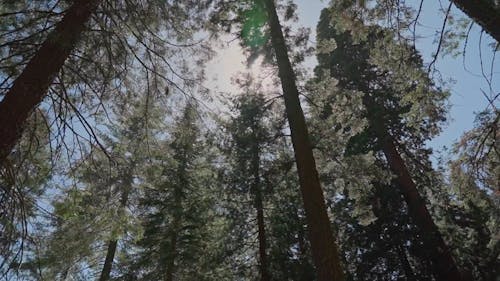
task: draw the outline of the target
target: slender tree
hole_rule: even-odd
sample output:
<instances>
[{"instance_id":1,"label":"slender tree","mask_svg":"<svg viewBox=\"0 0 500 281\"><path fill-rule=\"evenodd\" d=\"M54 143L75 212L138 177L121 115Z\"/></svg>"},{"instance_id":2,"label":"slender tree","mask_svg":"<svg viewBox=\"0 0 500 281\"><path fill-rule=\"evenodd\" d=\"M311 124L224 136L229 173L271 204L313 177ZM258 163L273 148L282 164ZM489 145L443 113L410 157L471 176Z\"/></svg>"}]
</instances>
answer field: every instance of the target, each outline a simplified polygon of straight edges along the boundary
<instances>
[{"instance_id":1,"label":"slender tree","mask_svg":"<svg viewBox=\"0 0 500 281\"><path fill-rule=\"evenodd\" d=\"M258 249L258 265L261 281L267 281L271 280L268 257L268 250L269 236L266 226L265 204L268 193L267 191L268 187L263 178L266 168L262 159L263 155L268 153L271 158L272 153L268 147L272 145L270 141L272 134L269 129L264 123L264 118L268 115L270 110L265 104L264 95L253 92L247 88L245 94L240 96L236 101L236 114L238 115L229 122L228 127L231 137L232 143L228 157L233 162L229 178L229 188L228 193L233 194L232 199L240 198L243 202L249 193L250 194L252 206L255 212L251 217L255 217L257 233ZM249 235L253 241L253 235ZM254 227L249 230L253 232ZM237 221L242 221L240 217Z\"/></svg>"},{"instance_id":2,"label":"slender tree","mask_svg":"<svg viewBox=\"0 0 500 281\"><path fill-rule=\"evenodd\" d=\"M208 230L215 230L214 223L219 223L215 218L212 193L213 184L215 179L210 160L210 153L206 153L204 141L200 133L197 108L193 101L186 106L170 132L171 138L163 142L161 150L154 151L151 160L154 165L147 165L147 175L142 184L145 191L140 205L143 234L137 242L132 261L125 279L140 280L225 280L224 272L220 272L225 263L220 261L217 265L211 261L218 254L213 237L219 233Z\"/></svg>"},{"instance_id":3,"label":"slender tree","mask_svg":"<svg viewBox=\"0 0 500 281\"><path fill-rule=\"evenodd\" d=\"M272 46L275 55L284 96L287 118L289 122L301 189L311 245L314 263L316 267L318 281L344 280L344 276L338 250L332 230L326 207L325 201L318 174L303 111L301 107L295 74L289 59L287 48L277 13L274 0L264 0L264 6L267 14Z\"/></svg>"}]
</instances>

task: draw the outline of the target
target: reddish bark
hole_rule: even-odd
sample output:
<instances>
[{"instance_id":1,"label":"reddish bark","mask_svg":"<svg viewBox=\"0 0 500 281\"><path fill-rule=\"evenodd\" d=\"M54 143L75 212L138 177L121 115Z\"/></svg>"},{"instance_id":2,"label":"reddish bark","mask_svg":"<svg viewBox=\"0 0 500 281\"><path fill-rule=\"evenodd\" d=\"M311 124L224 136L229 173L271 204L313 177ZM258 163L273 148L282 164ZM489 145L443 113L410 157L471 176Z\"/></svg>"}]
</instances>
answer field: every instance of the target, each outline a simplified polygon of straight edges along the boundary
<instances>
[{"instance_id":1,"label":"reddish bark","mask_svg":"<svg viewBox=\"0 0 500 281\"><path fill-rule=\"evenodd\" d=\"M392 137L387 135L383 140L383 151L390 168L397 176L398 186L408 206L410 215L418 227L425 246L430 251L430 258L435 276L439 281L457 281L464 280L457 267L449 249L442 237L429 212L422 197L421 197L415 184L408 170L404 161L396 148L395 141Z\"/></svg>"},{"instance_id":2,"label":"reddish bark","mask_svg":"<svg viewBox=\"0 0 500 281\"><path fill-rule=\"evenodd\" d=\"M313 259L316 268L318 281L344 280L344 274L341 265L338 251L333 234L322 189L320 183L303 111L300 104L299 95L295 80L295 74L289 59L285 42L275 5L273 0L265 0L269 20L268 24L271 34L271 42L275 53L284 96L287 117L291 132L292 140L299 177L300 187L303 199Z\"/></svg>"},{"instance_id":3,"label":"reddish bark","mask_svg":"<svg viewBox=\"0 0 500 281\"><path fill-rule=\"evenodd\" d=\"M424 246L430 254L429 257L436 280L441 281L466 281L459 271L449 249L436 226L423 198L419 194L417 187L406 165L405 161L401 156L397 150L397 141L388 132L386 126L377 111L377 105L374 99L370 96L366 94L363 98L363 103L367 109L370 123L379 141L390 169L397 177L397 185L408 206L410 216L418 227Z\"/></svg>"},{"instance_id":4,"label":"reddish bark","mask_svg":"<svg viewBox=\"0 0 500 281\"><path fill-rule=\"evenodd\" d=\"M34 56L28 63L24 70L15 80L12 86L0 103L0 164L9 155L21 136L25 122L43 99L47 92L48 88L75 46L81 33L84 29L85 24L97 7L101 0L76 0L72 6L68 9L63 18L50 33Z\"/></svg>"}]
</instances>

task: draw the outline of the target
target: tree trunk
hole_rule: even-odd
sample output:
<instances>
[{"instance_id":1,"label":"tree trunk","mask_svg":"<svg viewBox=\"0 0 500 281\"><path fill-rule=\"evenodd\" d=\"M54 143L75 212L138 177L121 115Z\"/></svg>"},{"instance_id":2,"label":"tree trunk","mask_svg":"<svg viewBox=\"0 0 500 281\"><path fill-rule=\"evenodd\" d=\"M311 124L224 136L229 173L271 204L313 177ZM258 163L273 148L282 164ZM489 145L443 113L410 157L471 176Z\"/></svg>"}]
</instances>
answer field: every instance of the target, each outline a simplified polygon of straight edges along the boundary
<instances>
[{"instance_id":1,"label":"tree trunk","mask_svg":"<svg viewBox=\"0 0 500 281\"><path fill-rule=\"evenodd\" d=\"M0 164L9 155L21 136L25 122L32 112L44 98L50 85L55 77L62 67L65 61L77 43L78 39L84 28L85 24L97 7L101 0L76 0L72 6L68 9L63 18L49 34L47 38L19 76L15 80L12 86L0 103Z\"/></svg>"},{"instance_id":2,"label":"tree trunk","mask_svg":"<svg viewBox=\"0 0 500 281\"><path fill-rule=\"evenodd\" d=\"M479 0L452 0L453 3L476 23L479 25L499 43L500 43L500 4L497 8L493 3L495 1Z\"/></svg>"},{"instance_id":3,"label":"tree trunk","mask_svg":"<svg viewBox=\"0 0 500 281\"><path fill-rule=\"evenodd\" d=\"M264 216L262 198L260 192L257 193L256 200L257 217L258 229L259 251L260 267L261 281L269 281L270 279L268 268L268 264L266 252L266 236L264 220Z\"/></svg>"},{"instance_id":4,"label":"tree trunk","mask_svg":"<svg viewBox=\"0 0 500 281\"><path fill-rule=\"evenodd\" d=\"M99 281L105 281L109 280L111 270L117 246L117 240L111 240L110 242L109 240L107 252L103 268L100 276Z\"/></svg>"},{"instance_id":5,"label":"tree trunk","mask_svg":"<svg viewBox=\"0 0 500 281\"><path fill-rule=\"evenodd\" d=\"M177 252L179 232L181 227L183 214L182 211L182 201L183 197L182 192L182 188L188 186L189 182L186 177L187 160L183 155L179 169L178 174L179 183L174 186L173 194L174 198L173 209L174 210L171 229L170 244L167 263L166 268L165 281L173 281L175 272L176 271L175 262L177 258Z\"/></svg>"},{"instance_id":6,"label":"tree trunk","mask_svg":"<svg viewBox=\"0 0 500 281\"><path fill-rule=\"evenodd\" d=\"M263 202L260 178L260 163L259 148L258 139L255 133L258 128L255 125L253 128L254 135L253 133L254 143L252 152L252 156L253 184L251 190L254 196L254 206L256 210L257 216L258 237L259 251L259 260L260 264L259 266L261 281L269 281L270 277L268 269L268 265L266 251L266 235L264 217Z\"/></svg>"},{"instance_id":7,"label":"tree trunk","mask_svg":"<svg viewBox=\"0 0 500 281\"><path fill-rule=\"evenodd\" d=\"M426 249L430 253L428 257L431 262L433 272L437 281L457 281L464 280L457 267L449 249L442 237L429 212L422 197L419 195L418 190L403 159L397 150L396 145L396 141L388 132L385 124L380 115L381 110L377 108L377 104L373 98L366 93L363 97L363 103L367 110L369 122L377 137L390 169L397 177L397 186L402 194L408 206L410 216L417 226Z\"/></svg>"},{"instance_id":8,"label":"tree trunk","mask_svg":"<svg viewBox=\"0 0 500 281\"><path fill-rule=\"evenodd\" d=\"M175 270L175 261L177 254L177 235L178 237L177 231L179 227L178 227L180 223L180 218L176 217L175 216L173 224L173 227L170 244L169 253L170 257L168 261L166 270L165 281L172 281Z\"/></svg>"},{"instance_id":9,"label":"tree trunk","mask_svg":"<svg viewBox=\"0 0 500 281\"><path fill-rule=\"evenodd\" d=\"M99 280L100 281L105 281L109 280L114 258L116 252L117 244L117 240L116 239L109 241L107 252L104 263ZM120 201L120 208L125 210L127 206L128 199L133 179L132 174L132 168L127 175L127 181L126 186L122 193Z\"/></svg>"},{"instance_id":10,"label":"tree trunk","mask_svg":"<svg viewBox=\"0 0 500 281\"><path fill-rule=\"evenodd\" d=\"M335 242L328 215L324 197L320 183L305 121L299 98L299 93L295 81L295 75L287 53L287 49L274 2L274 0L265 0L268 16L268 23L271 33L271 42L276 56L284 97L287 117L291 132L292 140L298 172L301 191L303 199L313 259L317 272L318 281L344 280L344 274L341 265L338 250Z\"/></svg>"},{"instance_id":11,"label":"tree trunk","mask_svg":"<svg viewBox=\"0 0 500 281\"><path fill-rule=\"evenodd\" d=\"M458 281L463 279L457 267L449 249L442 237L429 212L422 197L419 194L416 186L412 179L403 159L396 149L395 141L391 136L387 135L382 139L383 143L383 151L390 168L397 176L398 186L408 206L410 215L418 227L425 246L429 252L429 258L430 258L434 274L438 281Z\"/></svg>"}]
</instances>

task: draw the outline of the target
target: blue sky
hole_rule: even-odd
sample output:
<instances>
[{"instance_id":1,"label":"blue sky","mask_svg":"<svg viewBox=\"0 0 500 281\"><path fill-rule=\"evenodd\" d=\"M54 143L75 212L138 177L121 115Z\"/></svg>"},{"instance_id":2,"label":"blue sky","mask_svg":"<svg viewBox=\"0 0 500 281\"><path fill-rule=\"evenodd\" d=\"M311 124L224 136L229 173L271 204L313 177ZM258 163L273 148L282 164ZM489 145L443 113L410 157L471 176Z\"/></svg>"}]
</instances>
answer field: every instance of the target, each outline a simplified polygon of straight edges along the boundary
<instances>
[{"instance_id":1,"label":"blue sky","mask_svg":"<svg viewBox=\"0 0 500 281\"><path fill-rule=\"evenodd\" d=\"M439 57L435 64L436 69L441 73L442 79L447 80L451 79L456 81L449 85L451 91L449 121L441 134L428 144L435 150L439 150L444 146L451 147L454 142L459 139L462 134L473 127L474 113L485 109L489 103L480 91L490 92L488 84L481 74L479 47L481 28L475 24L470 33L466 50L465 63L467 70L464 69L462 56L455 57L449 56ZM422 13L420 17L422 25L417 27L418 35L423 37L417 41L417 48L422 54L425 62L429 63L437 49L436 32L440 30L445 16L441 10L441 5L445 8L449 5L448 1L434 1L428 0L424 2ZM319 1L297 0L300 22L314 31L321 9L327 5L326 1ZM482 37L482 56L484 69L489 73L492 60L492 51L488 44L494 42L490 36L484 33ZM499 81L500 65L499 61L494 63L493 88L493 92L498 93L500 89ZM454 7L450 11L458 17L465 16L461 11ZM462 42L460 50L464 47Z\"/></svg>"},{"instance_id":2,"label":"blue sky","mask_svg":"<svg viewBox=\"0 0 500 281\"><path fill-rule=\"evenodd\" d=\"M454 80L448 86L451 92L449 117L448 124L443 128L443 132L437 137L428 143L437 152L444 146L451 147L465 131L472 129L476 112L484 110L489 103L480 90L490 93L489 85L481 74L481 67L479 47L481 29L475 24L470 33L466 52L465 63L467 71L464 67L462 56L454 57L450 55L443 57L438 57L435 66L444 81ZM245 57L243 56L236 40L228 44L228 48L219 50L219 55L207 65L207 73L218 73L218 75L209 75L209 81L207 85L211 88L221 91L229 92L236 89L231 83L231 77L239 71L245 71ZM441 28L444 17L441 6L445 8L449 5L449 1L443 1L426 0L420 18L421 25L417 27L417 33L420 38L417 42L417 48L422 54L425 63L429 63L437 48L437 33ZM295 2L298 6L299 25L311 28L312 33L310 39L313 43L315 39L314 31L322 8L328 5L328 1L312 0L296 0ZM482 37L481 53L484 67L489 73L492 60L492 51L488 44L494 42L490 36L484 33ZM493 72L493 92L498 93L500 89L499 83L494 81L499 81L500 63L494 63ZM465 16L461 11L454 7L450 10L456 18ZM315 62L315 58L309 58L308 67L312 69ZM461 42L460 51L463 47L463 42ZM252 71L259 72L258 68Z\"/></svg>"}]
</instances>

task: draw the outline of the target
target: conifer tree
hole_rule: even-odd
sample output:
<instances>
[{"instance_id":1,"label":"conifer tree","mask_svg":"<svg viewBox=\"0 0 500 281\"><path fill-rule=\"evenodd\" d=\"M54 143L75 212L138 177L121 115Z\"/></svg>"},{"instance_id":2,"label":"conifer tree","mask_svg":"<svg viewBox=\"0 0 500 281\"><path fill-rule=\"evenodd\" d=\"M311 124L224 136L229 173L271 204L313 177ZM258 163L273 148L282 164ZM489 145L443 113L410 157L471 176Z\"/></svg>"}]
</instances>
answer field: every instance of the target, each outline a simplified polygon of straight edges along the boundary
<instances>
[{"instance_id":1,"label":"conifer tree","mask_svg":"<svg viewBox=\"0 0 500 281\"><path fill-rule=\"evenodd\" d=\"M255 216L256 226L251 228L256 229L258 245L258 266L260 274L259 280L263 281L267 281L271 280L268 257L268 244L269 236L266 229L268 224L265 218L266 216L265 211L267 192L269 188L263 180L263 174L266 168L262 162L263 157L267 150L265 146L269 146L270 137L271 133L264 127L263 120L266 114L266 107L264 97L260 94L248 91L237 100L238 114L233 120L229 128L234 143L232 146L231 153L235 163L231 177L231 186L243 193L243 195L248 192L254 214L251 217Z\"/></svg>"},{"instance_id":2,"label":"conifer tree","mask_svg":"<svg viewBox=\"0 0 500 281\"><path fill-rule=\"evenodd\" d=\"M200 134L198 112L195 102L191 101L186 106L181 115L175 123L169 139L165 141L161 149L156 151L152 159L153 165L149 166L143 185L145 192L140 205L142 215L143 235L137 243L137 254L133 255L133 259L123 279L144 280L224 280L226 272L220 270L224 265L224 261L219 264L212 263L213 259L217 259L218 249L214 248L217 243L214 239L219 234L215 231L221 220L216 219L213 194L214 184L214 175L213 168L210 163L210 155Z\"/></svg>"},{"instance_id":3,"label":"conifer tree","mask_svg":"<svg viewBox=\"0 0 500 281\"><path fill-rule=\"evenodd\" d=\"M439 280L461 280L461 276L451 253L433 219L422 196L420 195L410 169L415 164L419 170L426 166L426 156L417 156L426 151L422 149L423 142L438 131L437 122L444 118L440 106L445 95L436 90L422 69L422 62L415 50L408 46L391 45L391 35L376 27L370 27L365 41L355 42L348 31L338 33L331 24L332 20L328 11L324 9L318 28L318 39L327 41L333 39L336 43L334 50L318 56L320 66L317 70L318 75L329 73L338 80L339 87L349 90L355 90L363 93L362 99L369 125L365 131L351 139L350 150L367 151L371 150L383 152L388 166L397 177L395 186L399 189L407 204L409 214L418 228L423 243L428 252L426 256L431 262L435 277ZM390 62L390 56L399 55L400 69L388 69L396 66ZM403 153L417 163L410 164L402 157ZM405 57L405 63L401 65L401 57ZM413 75L405 81L405 75ZM401 151L405 145L406 149Z\"/></svg>"},{"instance_id":4,"label":"conifer tree","mask_svg":"<svg viewBox=\"0 0 500 281\"><path fill-rule=\"evenodd\" d=\"M287 118L289 123L301 190L311 246L311 250L319 281L344 280L344 275L337 246L334 238L326 208L324 196L319 179L305 118L300 102L298 89L296 83L296 77L288 56L288 50L278 16L274 0L254 1L255 7L262 9L261 11L266 13L271 44L275 57L284 97Z\"/></svg>"},{"instance_id":5,"label":"conifer tree","mask_svg":"<svg viewBox=\"0 0 500 281\"><path fill-rule=\"evenodd\" d=\"M64 187L63 195L52 202L55 210L52 220L53 231L41 241L41 250L36 253L37 257L29 263L37 263L43 269L36 273L38 278L74 278L82 275L88 277L99 276L99 280L109 280L113 267L115 255L120 251L119 244L121 238L137 232L136 220L129 211L135 207L139 191L136 183L141 175L141 165L145 163L148 148L146 140L154 140L165 114L152 100L143 100L141 95L135 96L136 102L132 102L133 98L131 94L128 104L116 108L117 125L108 127L109 133L102 136L107 148L107 154L97 149L91 151L80 160L75 171L68 175L74 179L74 186ZM75 236L82 239L75 240ZM89 268L84 269L86 263Z\"/></svg>"}]
</instances>

